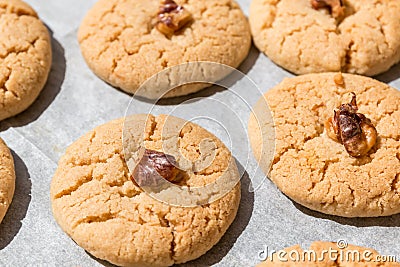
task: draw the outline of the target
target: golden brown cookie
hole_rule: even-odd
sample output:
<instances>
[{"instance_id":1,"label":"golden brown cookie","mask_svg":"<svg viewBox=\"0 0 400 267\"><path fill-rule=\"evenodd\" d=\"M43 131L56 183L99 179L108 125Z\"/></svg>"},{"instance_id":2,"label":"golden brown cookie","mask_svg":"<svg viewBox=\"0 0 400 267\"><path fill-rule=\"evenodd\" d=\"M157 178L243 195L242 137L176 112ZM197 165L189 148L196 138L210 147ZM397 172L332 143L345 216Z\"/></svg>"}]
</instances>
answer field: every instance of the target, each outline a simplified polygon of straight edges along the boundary
<instances>
[{"instance_id":1,"label":"golden brown cookie","mask_svg":"<svg viewBox=\"0 0 400 267\"><path fill-rule=\"evenodd\" d=\"M0 101L2 104L0 108L0 120L11 117L27 109L35 101L46 82L51 65L51 44L49 34L47 29L39 19L35 11L27 4L19 0L0 0L0 86L1 90L0 95Z\"/></svg>"},{"instance_id":2,"label":"golden brown cookie","mask_svg":"<svg viewBox=\"0 0 400 267\"><path fill-rule=\"evenodd\" d=\"M253 0L250 10L250 23L255 45L277 64L294 73L299 74L339 71L373 76L385 71L395 64L400 61L400 35L398 30L400 26L399 14L400 10L400 2L395 0L344 0L344 15L335 18L328 8L312 9L312 0Z\"/></svg>"},{"instance_id":3,"label":"golden brown cookie","mask_svg":"<svg viewBox=\"0 0 400 267\"><path fill-rule=\"evenodd\" d=\"M157 16L161 0L130 0L126 1L118 0L99 0L88 13L83 21L79 30L78 37L82 53L87 63L94 73L107 82L129 93L135 93L140 86L150 77L167 68L188 62L195 62L204 61L220 63L236 68L246 57L249 51L251 43L251 35L247 20L237 3L232 0L217 0L199 1L177 0L176 3L192 14L192 20L173 35L166 35L156 28ZM199 84L170 92L166 97L171 97L193 93L205 87ZM174 80L179 78L171 74L170 80Z\"/></svg>"},{"instance_id":4,"label":"golden brown cookie","mask_svg":"<svg viewBox=\"0 0 400 267\"><path fill-rule=\"evenodd\" d=\"M347 217L367 217L384 216L400 213L400 91L373 79L349 74L325 73L323 74L312 74L286 79L268 92L264 96L272 112L276 141L275 153L271 169L262 162L261 166L281 191L295 201L311 209L325 213ZM334 110L352 99L351 91L357 95L358 111L370 119L377 131L378 137L377 142L367 155L360 157L352 157L346 150L345 146L329 137L325 125L326 121L334 115ZM267 115L256 110L249 120L249 134L254 154L258 160L266 155L260 150L267 145L268 140L260 141L270 133L260 130L256 118L262 118Z\"/></svg>"},{"instance_id":5,"label":"golden brown cookie","mask_svg":"<svg viewBox=\"0 0 400 267\"><path fill-rule=\"evenodd\" d=\"M7 146L1 138L0 141L0 224L3 219L11 203L14 194L15 186L15 176L14 163L13 158Z\"/></svg>"},{"instance_id":6,"label":"golden brown cookie","mask_svg":"<svg viewBox=\"0 0 400 267\"><path fill-rule=\"evenodd\" d=\"M71 145L61 159L57 170L51 184L51 197L53 213L60 226L76 243L95 256L121 266L167 266L192 260L204 254L219 241L236 216L240 200L240 184L236 183L232 190L214 202L190 208L165 204L151 197L132 181L124 156L122 135L124 119L120 119L105 124L86 134ZM217 180L233 161L229 150L214 136L196 124L188 123L179 132L179 147L185 158L194 161L201 158L200 140L213 140L215 147L215 157L207 167L200 171L188 172L186 178L181 182L183 186L199 187ZM163 134L166 120L175 117L136 115L129 118L130 123L147 121L145 133L145 149L161 151L164 144L171 144L171 138ZM238 179L239 174L235 164L231 179ZM133 127L131 131L141 131L137 128Z\"/></svg>"},{"instance_id":7,"label":"golden brown cookie","mask_svg":"<svg viewBox=\"0 0 400 267\"><path fill-rule=\"evenodd\" d=\"M392 256L381 255L376 251L372 249L349 245L342 243L338 243L317 241L312 243L309 249L303 250L299 245L283 249L282 252L277 252L266 260L258 265L258 267L274 267L285 266L308 267L366 267L366 266L371 267L385 266L400 267L399 263L395 262L395 258Z\"/></svg>"}]
</instances>

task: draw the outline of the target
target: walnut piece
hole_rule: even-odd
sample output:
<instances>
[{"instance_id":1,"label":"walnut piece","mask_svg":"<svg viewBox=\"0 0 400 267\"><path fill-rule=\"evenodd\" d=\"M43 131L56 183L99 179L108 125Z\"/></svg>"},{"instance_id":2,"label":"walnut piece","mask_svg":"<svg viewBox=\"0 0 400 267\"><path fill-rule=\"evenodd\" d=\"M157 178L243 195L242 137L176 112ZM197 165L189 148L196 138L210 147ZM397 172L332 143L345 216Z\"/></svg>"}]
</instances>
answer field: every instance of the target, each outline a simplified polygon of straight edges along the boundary
<instances>
[{"instance_id":1,"label":"walnut piece","mask_svg":"<svg viewBox=\"0 0 400 267\"><path fill-rule=\"evenodd\" d=\"M352 93L353 97L349 104L342 104L339 109L334 111L334 116L328 119L325 124L326 131L328 136L335 141L343 144L347 152L353 157L359 157L367 155L367 154L375 144L377 139L377 132L370 119L366 118L363 114L357 113L358 109L356 101L356 95Z\"/></svg>"},{"instance_id":2,"label":"walnut piece","mask_svg":"<svg viewBox=\"0 0 400 267\"><path fill-rule=\"evenodd\" d=\"M339 18L343 16L344 14L344 6L342 2L342 0L311 0L311 4L313 8L317 10L321 8L329 8L329 9L331 13L334 18Z\"/></svg>"},{"instance_id":3,"label":"walnut piece","mask_svg":"<svg viewBox=\"0 0 400 267\"><path fill-rule=\"evenodd\" d=\"M136 166L133 172L133 181L137 183L140 186L157 186L158 182L157 181L160 176L172 183L177 183L182 178L178 174L180 170L176 167L177 163L175 159L172 155L165 154L154 150L145 149L143 156L139 162Z\"/></svg>"},{"instance_id":4,"label":"walnut piece","mask_svg":"<svg viewBox=\"0 0 400 267\"><path fill-rule=\"evenodd\" d=\"M162 33L167 36L172 36L173 34L181 29L192 20L192 16L190 12L186 10L183 6L178 5L175 1L171 0L165 0L161 2L157 18L156 28Z\"/></svg>"}]
</instances>

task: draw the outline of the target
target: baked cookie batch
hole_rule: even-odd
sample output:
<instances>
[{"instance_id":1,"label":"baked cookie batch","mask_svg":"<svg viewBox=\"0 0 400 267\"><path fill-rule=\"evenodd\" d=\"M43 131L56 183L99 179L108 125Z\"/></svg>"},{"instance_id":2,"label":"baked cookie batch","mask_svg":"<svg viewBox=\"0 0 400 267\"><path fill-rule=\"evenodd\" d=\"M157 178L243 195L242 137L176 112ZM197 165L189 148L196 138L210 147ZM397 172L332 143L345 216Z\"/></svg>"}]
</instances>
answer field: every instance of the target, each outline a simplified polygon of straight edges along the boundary
<instances>
[{"instance_id":1,"label":"baked cookie batch","mask_svg":"<svg viewBox=\"0 0 400 267\"><path fill-rule=\"evenodd\" d=\"M102 80L130 94L135 94L143 83L154 75L171 67L190 62L214 62L237 68L247 58L252 42L276 64L300 76L286 79L266 93L256 105L248 123L249 137L255 157L266 174L283 193L299 204L322 213L346 217L377 217L400 213L400 91L368 77L384 72L400 61L400 0L253 0L250 9L249 24L238 4L232 0L189 1L185 0L99 0L83 19L77 37L87 66ZM196 259L212 248L226 232L236 216L241 197L239 172L231 153L218 138L196 124L166 115L135 114L130 117L109 122L84 135L71 145L61 159L51 184L51 198L53 214L60 227L80 246L94 256L120 266L169 266ZM0 81L1 93L0 120L14 116L28 108L38 96L45 84L51 67L51 43L48 31L30 6L19 0L0 0ZM12 201L16 180L12 155L4 142L0 139L0 223ZM259 266L357 266L365 263L323 262L281 262L268 259ZM213 184L219 185L205 195L196 192L195 205L170 205L174 201L188 201L179 194L184 189L204 188ZM194 84L174 89L162 97L173 97L191 94L210 85ZM317 251L330 247L333 243L317 241L310 247ZM167 191L172 202L158 199ZM230 183L234 183L226 193L223 187ZM302 252L300 246L287 248ZM132 126L128 131L124 124L128 122ZM148 193L148 187L155 191L155 195ZM210 197L219 190L220 197ZM217 78L222 78L230 73L222 73ZM217 184L223 176L225 183ZM366 249L350 246L361 251Z\"/></svg>"}]
</instances>

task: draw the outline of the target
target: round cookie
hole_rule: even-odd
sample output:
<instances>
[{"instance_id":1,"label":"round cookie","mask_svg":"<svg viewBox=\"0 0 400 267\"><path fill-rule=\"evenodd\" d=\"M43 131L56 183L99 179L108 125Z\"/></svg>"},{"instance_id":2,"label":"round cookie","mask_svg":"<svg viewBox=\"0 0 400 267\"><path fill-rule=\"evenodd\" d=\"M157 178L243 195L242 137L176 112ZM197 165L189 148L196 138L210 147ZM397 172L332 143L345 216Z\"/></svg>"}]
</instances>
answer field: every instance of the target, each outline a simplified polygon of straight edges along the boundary
<instances>
[{"instance_id":1,"label":"round cookie","mask_svg":"<svg viewBox=\"0 0 400 267\"><path fill-rule=\"evenodd\" d=\"M7 146L1 138L0 140L0 167L1 165L0 172L0 224L3 219L11 203L14 194L15 186L15 176L14 163L13 158Z\"/></svg>"},{"instance_id":2,"label":"round cookie","mask_svg":"<svg viewBox=\"0 0 400 267\"><path fill-rule=\"evenodd\" d=\"M378 252L372 249L341 243L325 242L321 241L317 241L312 243L309 249L304 250L298 245L283 249L284 253L279 254L279 252L270 257L265 261L256 266L259 267L277 267L281 266L312 267L348 267L367 266L371 267L386 266L400 267L400 263L390 260L385 256L380 255ZM282 260L280 260L278 255L281 255Z\"/></svg>"},{"instance_id":3,"label":"round cookie","mask_svg":"<svg viewBox=\"0 0 400 267\"><path fill-rule=\"evenodd\" d=\"M400 2L395 0L381 0L377 1L361 0L343 0L345 9L344 16L336 19L331 15L328 9L322 9L316 10L312 8L311 0L253 0L250 10L250 24L254 42L256 46L277 64L294 73L299 74L315 73L337 71L360 74L370 76L376 75L385 71L400 61L400 35L398 31L400 24L399 16L400 10Z\"/></svg>"},{"instance_id":4,"label":"round cookie","mask_svg":"<svg viewBox=\"0 0 400 267\"><path fill-rule=\"evenodd\" d=\"M51 44L49 34L47 29L39 19L35 11L27 4L19 0L0 0L0 86L1 90L0 95L0 101L2 104L0 108L0 120L11 117L27 109L35 101L46 82L51 64Z\"/></svg>"},{"instance_id":5,"label":"round cookie","mask_svg":"<svg viewBox=\"0 0 400 267\"><path fill-rule=\"evenodd\" d=\"M383 83L370 78L349 74L326 73L322 74L312 74L286 79L265 94L261 102L266 100L272 113L275 130L275 151L272 166L261 164L263 169L282 192L295 201L309 208L323 213L348 217L371 217L392 215L400 212L400 92ZM342 104L349 103L351 98L350 92L356 93L359 111L372 121L378 133L378 141L368 155L357 158L351 157L346 151L344 146L328 137L324 124L334 114L334 110ZM266 115L255 110L249 121L249 135L254 154L258 160L266 156L260 149L268 145L268 140L262 141L269 133L260 130L257 119Z\"/></svg>"},{"instance_id":6,"label":"round cookie","mask_svg":"<svg viewBox=\"0 0 400 267\"><path fill-rule=\"evenodd\" d=\"M154 27L154 20L157 16L160 4L160 0L99 0L88 13L84 19L79 30L78 37L82 53L87 63L96 75L112 85L132 94L150 77L170 67L189 62L198 62L203 61L220 63L236 68L247 57L251 44L251 35L247 20L237 3L232 0L217 0L199 1L177 0L177 4L181 5L192 14L193 20L184 28L172 36L166 36ZM165 97L173 97L193 93L210 85L197 84L170 91ZM176 79L180 78L171 75L170 79Z\"/></svg>"},{"instance_id":7,"label":"round cookie","mask_svg":"<svg viewBox=\"0 0 400 267\"><path fill-rule=\"evenodd\" d=\"M219 241L236 216L240 200L240 183L237 183L231 191L219 199L211 203L191 208L167 205L151 197L131 180L123 151L123 118L100 126L85 135L72 144L61 159L57 170L51 184L51 198L54 217L61 227L76 243L95 256L121 266L167 266L192 260L204 254ZM185 181L185 185L195 187L217 180L232 158L229 151L220 140L196 124L188 123L181 130L179 146L185 156L192 161L200 157L199 141L203 139L212 139L216 145L216 156L210 165L200 172L190 174ZM163 139L163 129L167 116L161 115L156 117L144 115L136 115L129 117L130 121L146 121L150 127L145 129L146 149L161 150L163 145L169 138ZM232 179L238 179L239 174L235 164Z\"/></svg>"}]
</instances>

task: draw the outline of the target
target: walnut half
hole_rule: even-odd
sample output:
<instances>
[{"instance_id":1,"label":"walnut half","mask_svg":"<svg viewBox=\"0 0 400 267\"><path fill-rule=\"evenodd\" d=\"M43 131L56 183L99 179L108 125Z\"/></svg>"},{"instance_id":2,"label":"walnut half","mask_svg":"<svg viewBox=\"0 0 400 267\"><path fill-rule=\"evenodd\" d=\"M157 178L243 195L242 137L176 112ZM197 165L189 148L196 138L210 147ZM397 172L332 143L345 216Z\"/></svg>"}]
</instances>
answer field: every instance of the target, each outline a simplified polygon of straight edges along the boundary
<instances>
[{"instance_id":1,"label":"walnut half","mask_svg":"<svg viewBox=\"0 0 400 267\"><path fill-rule=\"evenodd\" d=\"M175 1L171 0L162 0L160 6L159 11L157 15L157 19L156 28L162 33L167 36L172 36L173 34L181 29L192 20L192 16L190 12L186 10L183 6L178 5Z\"/></svg>"},{"instance_id":2,"label":"walnut half","mask_svg":"<svg viewBox=\"0 0 400 267\"><path fill-rule=\"evenodd\" d=\"M325 124L327 135L333 140L343 144L347 152L353 157L359 157L367 155L368 153L375 144L377 139L377 132L370 119L366 118L363 114L357 113L358 109L356 101L356 97L355 93L352 93L353 97L349 104L342 104L339 109L334 111L334 116L328 119Z\"/></svg>"},{"instance_id":3,"label":"walnut half","mask_svg":"<svg viewBox=\"0 0 400 267\"><path fill-rule=\"evenodd\" d=\"M317 10L321 8L329 8L329 9L331 13L334 18L339 18L343 16L344 16L344 6L342 0L311 0L311 4L313 8Z\"/></svg>"},{"instance_id":4,"label":"walnut half","mask_svg":"<svg viewBox=\"0 0 400 267\"><path fill-rule=\"evenodd\" d=\"M145 149L144 153L141 159L134 169L133 174L133 181L137 183L140 186L156 186L160 183L156 181L160 176L170 182L175 183L179 182L182 176L179 176L178 174L180 170L176 167L177 165L175 158L171 155L165 154L162 152L155 151L153 150Z\"/></svg>"}]
</instances>

